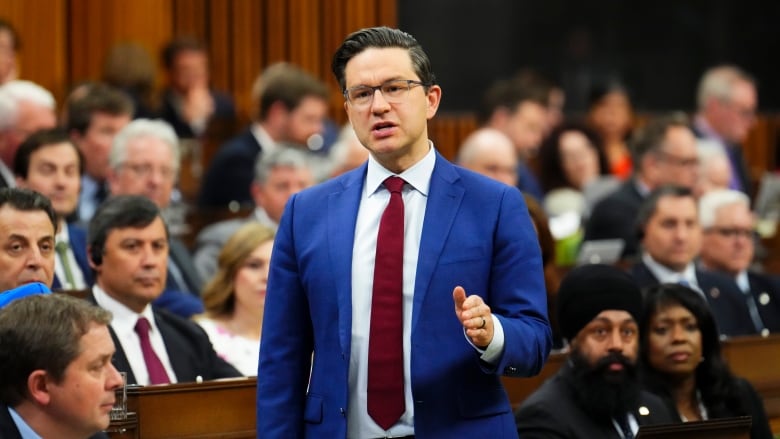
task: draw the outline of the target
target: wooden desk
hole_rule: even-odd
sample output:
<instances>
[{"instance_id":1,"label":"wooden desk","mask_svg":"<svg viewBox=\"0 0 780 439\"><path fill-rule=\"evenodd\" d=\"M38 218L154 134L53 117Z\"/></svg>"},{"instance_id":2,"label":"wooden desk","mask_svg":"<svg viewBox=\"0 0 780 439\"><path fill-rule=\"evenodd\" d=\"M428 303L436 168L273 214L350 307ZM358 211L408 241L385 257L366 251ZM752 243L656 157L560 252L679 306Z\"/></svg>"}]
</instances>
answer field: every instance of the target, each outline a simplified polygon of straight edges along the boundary
<instances>
[{"instance_id":1,"label":"wooden desk","mask_svg":"<svg viewBox=\"0 0 780 439\"><path fill-rule=\"evenodd\" d=\"M256 377L198 383L187 383L128 388L127 411L135 413L135 423L131 417L127 420L112 422L109 435L114 439L199 438L256 438Z\"/></svg>"},{"instance_id":2,"label":"wooden desk","mask_svg":"<svg viewBox=\"0 0 780 439\"><path fill-rule=\"evenodd\" d=\"M542 370L537 376L526 378L502 377L503 384L508 394L510 402L515 409L547 379L554 375L566 361L567 354L559 353L552 353Z\"/></svg>"}]
</instances>

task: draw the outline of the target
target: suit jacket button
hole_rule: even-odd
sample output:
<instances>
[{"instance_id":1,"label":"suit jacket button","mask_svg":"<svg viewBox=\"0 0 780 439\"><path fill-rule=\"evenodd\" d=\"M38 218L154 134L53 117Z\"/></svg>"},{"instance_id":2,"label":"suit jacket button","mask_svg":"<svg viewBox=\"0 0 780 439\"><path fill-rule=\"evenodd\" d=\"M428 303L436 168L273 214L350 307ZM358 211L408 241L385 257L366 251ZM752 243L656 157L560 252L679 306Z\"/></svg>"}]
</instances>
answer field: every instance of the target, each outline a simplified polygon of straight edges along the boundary
<instances>
[{"instance_id":1,"label":"suit jacket button","mask_svg":"<svg viewBox=\"0 0 780 439\"><path fill-rule=\"evenodd\" d=\"M505 368L505 373L508 374L516 373L517 371L517 369L516 368L512 366L509 366Z\"/></svg>"},{"instance_id":2,"label":"suit jacket button","mask_svg":"<svg viewBox=\"0 0 780 439\"><path fill-rule=\"evenodd\" d=\"M770 301L770 297L768 293L766 292L762 292L759 296L759 303L764 306L768 305Z\"/></svg>"},{"instance_id":3,"label":"suit jacket button","mask_svg":"<svg viewBox=\"0 0 780 439\"><path fill-rule=\"evenodd\" d=\"M339 409L339 410L342 415L342 416L346 416L346 412L344 408L343 407Z\"/></svg>"}]
</instances>

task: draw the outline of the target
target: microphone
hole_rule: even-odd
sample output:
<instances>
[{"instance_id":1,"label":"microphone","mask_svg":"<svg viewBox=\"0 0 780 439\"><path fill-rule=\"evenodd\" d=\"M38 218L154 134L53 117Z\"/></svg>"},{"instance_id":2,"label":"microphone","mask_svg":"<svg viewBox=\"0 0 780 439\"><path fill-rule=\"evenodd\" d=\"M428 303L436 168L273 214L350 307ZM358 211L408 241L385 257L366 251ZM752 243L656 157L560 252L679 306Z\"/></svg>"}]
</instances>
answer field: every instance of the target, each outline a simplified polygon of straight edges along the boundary
<instances>
[{"instance_id":1,"label":"microphone","mask_svg":"<svg viewBox=\"0 0 780 439\"><path fill-rule=\"evenodd\" d=\"M2 308L12 301L31 295L42 294L50 294L51 290L45 284L38 282L31 283L28 283L0 293L0 308Z\"/></svg>"}]
</instances>

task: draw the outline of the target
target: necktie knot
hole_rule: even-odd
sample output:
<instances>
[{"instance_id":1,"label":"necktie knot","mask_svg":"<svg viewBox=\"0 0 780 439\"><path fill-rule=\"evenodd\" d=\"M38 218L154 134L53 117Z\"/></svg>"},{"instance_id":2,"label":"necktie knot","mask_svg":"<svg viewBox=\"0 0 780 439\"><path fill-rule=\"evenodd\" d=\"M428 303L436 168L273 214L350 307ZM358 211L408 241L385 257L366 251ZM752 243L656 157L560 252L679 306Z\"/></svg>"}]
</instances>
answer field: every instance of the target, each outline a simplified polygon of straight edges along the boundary
<instances>
[{"instance_id":1,"label":"necktie knot","mask_svg":"<svg viewBox=\"0 0 780 439\"><path fill-rule=\"evenodd\" d=\"M150 326L149 321L144 317L140 317L137 321L134 328L137 334L141 337L148 337Z\"/></svg>"},{"instance_id":2,"label":"necktie knot","mask_svg":"<svg viewBox=\"0 0 780 439\"><path fill-rule=\"evenodd\" d=\"M62 255L63 253L64 255L67 251L69 247L68 243L63 241L58 241L60 242L56 242L55 247L56 252L57 252Z\"/></svg>"},{"instance_id":3,"label":"necktie knot","mask_svg":"<svg viewBox=\"0 0 780 439\"><path fill-rule=\"evenodd\" d=\"M391 176L386 179L383 184L391 193L401 193L403 186L405 182L402 178L395 176Z\"/></svg>"}]
</instances>

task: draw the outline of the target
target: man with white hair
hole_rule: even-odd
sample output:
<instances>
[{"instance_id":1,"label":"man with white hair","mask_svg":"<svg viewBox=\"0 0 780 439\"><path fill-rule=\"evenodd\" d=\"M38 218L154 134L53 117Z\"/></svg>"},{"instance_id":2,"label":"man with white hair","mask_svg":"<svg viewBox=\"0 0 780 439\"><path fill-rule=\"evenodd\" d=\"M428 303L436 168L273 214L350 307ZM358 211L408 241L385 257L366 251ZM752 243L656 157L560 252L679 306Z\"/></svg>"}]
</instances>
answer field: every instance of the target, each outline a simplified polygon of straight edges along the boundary
<instances>
[{"instance_id":1,"label":"man with white hair","mask_svg":"<svg viewBox=\"0 0 780 439\"><path fill-rule=\"evenodd\" d=\"M749 199L744 193L733 190L716 190L704 195L699 202L699 216L703 232L703 237L700 255L700 266L705 269L725 274L733 278L745 296L748 308L755 325L763 328L761 334L780 331L780 279L749 270L754 254L754 234L755 218L750 209Z\"/></svg>"},{"instance_id":2,"label":"man with white hair","mask_svg":"<svg viewBox=\"0 0 780 439\"><path fill-rule=\"evenodd\" d=\"M751 188L748 170L742 153L741 146L755 122L757 106L757 93L754 79L746 72L735 66L721 64L706 71L699 83L697 97L698 112L693 125L697 137L716 141L727 154L731 165L732 178L728 187L749 194Z\"/></svg>"},{"instance_id":3,"label":"man with white hair","mask_svg":"<svg viewBox=\"0 0 780 439\"><path fill-rule=\"evenodd\" d=\"M728 157L719 144L711 140L699 139L697 142L697 148L699 160L699 167L698 180L694 188L694 192L697 198L711 191L721 189L728 189L732 178L731 165Z\"/></svg>"},{"instance_id":4,"label":"man with white hair","mask_svg":"<svg viewBox=\"0 0 780 439\"><path fill-rule=\"evenodd\" d=\"M162 210L168 207L180 167L180 156L177 136L169 124L161 120L136 119L124 127L115 137L109 157L110 169L108 175L109 190L112 195L142 195L153 201ZM155 301L156 305L164 307L185 317L204 311L199 296L202 283L191 257L185 245L178 239L170 237L170 255L166 288L162 295Z\"/></svg>"},{"instance_id":5,"label":"man with white hair","mask_svg":"<svg viewBox=\"0 0 780 439\"><path fill-rule=\"evenodd\" d=\"M518 174L517 173L518 159L511 139L498 129L490 128L481 128L474 132L466 138L461 146L458 154L457 163L466 168L489 177L513 187L517 185Z\"/></svg>"},{"instance_id":6,"label":"man with white hair","mask_svg":"<svg viewBox=\"0 0 780 439\"><path fill-rule=\"evenodd\" d=\"M49 91L30 81L14 80L0 86L0 187L15 187L14 175L12 169L16 152L20 144L32 133L41 129L52 128L56 126L55 99Z\"/></svg>"}]
</instances>

